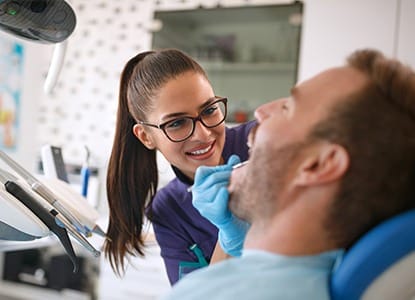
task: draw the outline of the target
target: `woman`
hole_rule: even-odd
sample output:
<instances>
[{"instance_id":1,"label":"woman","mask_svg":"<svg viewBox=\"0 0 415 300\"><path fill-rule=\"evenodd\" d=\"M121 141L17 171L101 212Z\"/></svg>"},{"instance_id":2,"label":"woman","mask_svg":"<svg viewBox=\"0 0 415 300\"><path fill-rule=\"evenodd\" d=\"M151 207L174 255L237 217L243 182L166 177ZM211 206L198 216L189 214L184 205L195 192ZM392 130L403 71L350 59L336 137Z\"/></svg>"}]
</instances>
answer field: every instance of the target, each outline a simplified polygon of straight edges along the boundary
<instances>
[{"instance_id":1,"label":"woman","mask_svg":"<svg viewBox=\"0 0 415 300\"><path fill-rule=\"evenodd\" d=\"M127 255L144 254L143 226L145 213L152 223L171 284L175 283L182 275L204 266L210 262L217 240L218 229L199 214L192 204L192 194L188 192L188 188L193 182L195 171L201 165L213 166L225 163L232 154L236 154L243 160L247 159L248 153L246 141L252 122L231 129L225 128L224 121L226 116L227 98L216 96L203 69L192 59L181 51L172 49L141 53L129 60L124 68L121 78L115 137L107 174L107 190L110 212L109 226L107 232L108 239L104 246L104 251L117 275L124 272L124 259ZM158 179L158 171L156 161L156 150L160 151L171 165L176 176L169 184L157 191Z\"/></svg>"}]
</instances>

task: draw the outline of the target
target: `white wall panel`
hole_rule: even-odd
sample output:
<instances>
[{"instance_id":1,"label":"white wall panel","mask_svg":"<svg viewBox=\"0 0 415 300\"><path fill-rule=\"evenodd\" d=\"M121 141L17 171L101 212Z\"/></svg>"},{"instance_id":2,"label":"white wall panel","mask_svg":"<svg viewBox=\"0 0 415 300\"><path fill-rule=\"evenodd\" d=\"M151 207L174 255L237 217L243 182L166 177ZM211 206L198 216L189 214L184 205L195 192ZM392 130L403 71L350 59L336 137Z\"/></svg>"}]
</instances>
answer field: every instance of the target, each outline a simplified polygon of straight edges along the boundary
<instances>
[{"instance_id":1,"label":"white wall panel","mask_svg":"<svg viewBox=\"0 0 415 300\"><path fill-rule=\"evenodd\" d=\"M389 55L394 55L394 39L396 24L397 4L397 0L307 0L304 6L304 14L300 55L299 76L299 81L307 78L330 66L343 64L347 55L359 48L365 48L369 47L378 49Z\"/></svg>"},{"instance_id":2,"label":"white wall panel","mask_svg":"<svg viewBox=\"0 0 415 300\"><path fill-rule=\"evenodd\" d=\"M129 58L141 51L149 49L151 41L151 36L147 28L152 18L153 8L153 1L136 1L132 0L116 1L86 0L75 0L71 2L77 16L77 26L73 34L69 39L65 62L56 87L52 95L44 96L40 102L38 125L38 138L39 144L51 143L62 147L65 161L77 163L81 163L85 154L84 145L89 146L94 164L102 165L108 156L111 148L116 116L118 89L118 84L122 68ZM47 72L46 65L43 73Z\"/></svg>"},{"instance_id":3,"label":"white wall panel","mask_svg":"<svg viewBox=\"0 0 415 300\"><path fill-rule=\"evenodd\" d=\"M43 81L40 75L41 71L48 62L42 58L47 58L48 50L54 47L53 46L42 44L32 43L18 38L6 33L0 32L0 37L5 40L9 41L13 43L15 42L22 46L22 62L23 66L21 76L12 79L8 78L11 81L20 80L14 83L19 87L21 93L16 108L16 121L17 125L16 130L13 134L15 139L15 147L9 149L5 148L4 151L23 166L30 170L34 170L36 165L34 158L37 152L35 147L36 139L36 124L38 108L42 95L42 87ZM6 167L1 161L0 166ZM8 76L13 76L9 72Z\"/></svg>"},{"instance_id":4,"label":"white wall panel","mask_svg":"<svg viewBox=\"0 0 415 300\"><path fill-rule=\"evenodd\" d=\"M415 37L414 33L415 25L415 0L400 0L399 22L398 25L397 41L396 56L403 61L408 64L415 68Z\"/></svg>"}]
</instances>

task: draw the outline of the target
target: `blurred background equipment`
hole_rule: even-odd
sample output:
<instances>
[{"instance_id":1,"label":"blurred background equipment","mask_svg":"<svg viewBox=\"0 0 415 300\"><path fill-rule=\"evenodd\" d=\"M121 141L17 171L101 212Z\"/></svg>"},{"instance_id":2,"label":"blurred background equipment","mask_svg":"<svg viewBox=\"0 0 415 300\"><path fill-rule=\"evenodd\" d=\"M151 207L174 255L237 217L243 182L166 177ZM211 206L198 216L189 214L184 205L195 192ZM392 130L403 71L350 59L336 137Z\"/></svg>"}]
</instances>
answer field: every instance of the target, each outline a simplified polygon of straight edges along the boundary
<instances>
[{"instance_id":1,"label":"blurred background equipment","mask_svg":"<svg viewBox=\"0 0 415 300\"><path fill-rule=\"evenodd\" d=\"M75 13L66 1L62 0L0 0L0 29L17 37L36 42L50 44L56 44L49 70L48 75L45 81L44 90L47 93L51 93L54 87L63 64L67 45L66 39L71 35L75 28L76 22L76 18Z\"/></svg>"},{"instance_id":2,"label":"blurred background equipment","mask_svg":"<svg viewBox=\"0 0 415 300\"><path fill-rule=\"evenodd\" d=\"M0 2L0 29L18 37L41 43L60 43L67 39L74 30L76 23L75 13L66 1L62 0L4 0Z\"/></svg>"}]
</instances>

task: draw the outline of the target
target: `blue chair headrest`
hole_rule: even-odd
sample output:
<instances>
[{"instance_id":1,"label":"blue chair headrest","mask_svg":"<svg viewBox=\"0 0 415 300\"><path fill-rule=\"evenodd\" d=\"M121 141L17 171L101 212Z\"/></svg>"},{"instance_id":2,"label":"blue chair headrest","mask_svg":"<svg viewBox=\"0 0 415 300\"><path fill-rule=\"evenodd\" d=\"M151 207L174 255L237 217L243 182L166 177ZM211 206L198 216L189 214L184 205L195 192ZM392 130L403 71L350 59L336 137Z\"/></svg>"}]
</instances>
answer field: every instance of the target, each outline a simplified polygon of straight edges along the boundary
<instances>
[{"instance_id":1,"label":"blue chair headrest","mask_svg":"<svg viewBox=\"0 0 415 300\"><path fill-rule=\"evenodd\" d=\"M380 224L368 232L351 247L345 254L343 259L334 271L331 277L330 284L331 299L336 300L346 300L360 299L368 287L383 273L388 269L410 253L415 251L415 209L401 214L400 214Z\"/></svg>"}]
</instances>

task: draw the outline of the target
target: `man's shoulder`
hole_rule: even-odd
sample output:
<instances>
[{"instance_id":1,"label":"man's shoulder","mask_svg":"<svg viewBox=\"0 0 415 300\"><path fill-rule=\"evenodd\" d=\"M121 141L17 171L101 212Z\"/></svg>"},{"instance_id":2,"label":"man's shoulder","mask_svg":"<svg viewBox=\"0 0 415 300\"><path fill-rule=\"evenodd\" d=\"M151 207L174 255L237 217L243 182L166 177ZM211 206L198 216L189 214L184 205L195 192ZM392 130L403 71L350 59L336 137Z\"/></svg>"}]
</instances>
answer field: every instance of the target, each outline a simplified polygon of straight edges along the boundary
<instances>
[{"instance_id":1,"label":"man's shoulder","mask_svg":"<svg viewBox=\"0 0 415 300\"><path fill-rule=\"evenodd\" d=\"M328 299L327 277L329 272L325 272L316 268L315 270L306 264L303 271L300 264L289 264L285 258L268 254L259 254L244 256L240 258L233 258L213 265L188 275L184 278L173 288L172 292L167 299L202 299L211 300L234 299L242 300L247 299ZM299 286L298 282L303 282Z\"/></svg>"}]
</instances>

